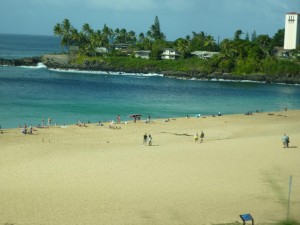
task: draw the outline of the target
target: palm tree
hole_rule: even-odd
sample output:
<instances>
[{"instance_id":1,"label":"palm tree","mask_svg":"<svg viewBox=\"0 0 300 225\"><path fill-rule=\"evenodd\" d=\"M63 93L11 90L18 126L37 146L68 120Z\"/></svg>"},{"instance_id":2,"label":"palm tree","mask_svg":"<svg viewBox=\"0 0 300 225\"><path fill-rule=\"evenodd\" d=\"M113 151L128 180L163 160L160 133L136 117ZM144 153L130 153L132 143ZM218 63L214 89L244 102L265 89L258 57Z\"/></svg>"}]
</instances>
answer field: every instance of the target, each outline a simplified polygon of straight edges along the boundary
<instances>
[{"instance_id":1,"label":"palm tree","mask_svg":"<svg viewBox=\"0 0 300 225\"><path fill-rule=\"evenodd\" d=\"M94 31L93 30L90 26L89 24L85 23L82 28L82 31L88 36L92 35Z\"/></svg>"},{"instance_id":2,"label":"palm tree","mask_svg":"<svg viewBox=\"0 0 300 225\"><path fill-rule=\"evenodd\" d=\"M72 26L69 20L68 19L64 19L63 23L62 21L63 35L66 43L66 47L68 51L69 54L70 41L73 27Z\"/></svg>"},{"instance_id":3,"label":"palm tree","mask_svg":"<svg viewBox=\"0 0 300 225\"><path fill-rule=\"evenodd\" d=\"M73 45L77 45L79 46L81 42L80 34L77 29L73 29L72 32L70 39L71 40L71 44Z\"/></svg>"},{"instance_id":4,"label":"palm tree","mask_svg":"<svg viewBox=\"0 0 300 225\"><path fill-rule=\"evenodd\" d=\"M143 42L145 38L145 37L144 33L140 33L139 36L138 42Z\"/></svg>"},{"instance_id":5,"label":"palm tree","mask_svg":"<svg viewBox=\"0 0 300 225\"><path fill-rule=\"evenodd\" d=\"M241 31L240 29L236 31L234 35L234 40L240 40L240 36L243 34L242 29Z\"/></svg>"},{"instance_id":6,"label":"palm tree","mask_svg":"<svg viewBox=\"0 0 300 225\"><path fill-rule=\"evenodd\" d=\"M114 38L114 33L112 29L110 28L105 24L104 25L104 26L102 30L102 34L103 38L102 36L103 41L106 40L104 41L108 43L105 45L108 45L110 41Z\"/></svg>"},{"instance_id":7,"label":"palm tree","mask_svg":"<svg viewBox=\"0 0 300 225\"><path fill-rule=\"evenodd\" d=\"M120 30L119 37L120 43L127 43L127 30L124 28Z\"/></svg>"},{"instance_id":8,"label":"palm tree","mask_svg":"<svg viewBox=\"0 0 300 225\"><path fill-rule=\"evenodd\" d=\"M207 35L209 36L206 36L206 38L204 42L204 46L208 48L209 51L212 51L213 48L216 44L214 39L211 35Z\"/></svg>"},{"instance_id":9,"label":"palm tree","mask_svg":"<svg viewBox=\"0 0 300 225\"><path fill-rule=\"evenodd\" d=\"M193 35L191 41L191 51L198 50L204 50L205 48L204 44L206 37L205 33L202 31L199 33L197 33L193 31L192 33Z\"/></svg>"},{"instance_id":10,"label":"palm tree","mask_svg":"<svg viewBox=\"0 0 300 225\"><path fill-rule=\"evenodd\" d=\"M119 42L118 38L120 34L120 32L119 28L117 28L114 30L114 34L115 38L114 43L119 43Z\"/></svg>"},{"instance_id":11,"label":"palm tree","mask_svg":"<svg viewBox=\"0 0 300 225\"><path fill-rule=\"evenodd\" d=\"M134 31L131 31L127 33L127 36L128 40L131 44L135 44L137 40L136 35Z\"/></svg>"},{"instance_id":12,"label":"palm tree","mask_svg":"<svg viewBox=\"0 0 300 225\"><path fill-rule=\"evenodd\" d=\"M63 46L61 47L66 46L67 49L69 54L70 40L71 42L72 30L74 29L71 24L69 20L65 18L61 24L57 23L54 28L53 31L54 31L54 35L59 36L60 36L61 40L61 44Z\"/></svg>"},{"instance_id":13,"label":"palm tree","mask_svg":"<svg viewBox=\"0 0 300 225\"><path fill-rule=\"evenodd\" d=\"M98 31L92 33L90 37L90 46L89 51L91 52L95 52L95 49L98 47L107 45L106 44L106 43L105 39L100 30L96 30Z\"/></svg>"},{"instance_id":14,"label":"palm tree","mask_svg":"<svg viewBox=\"0 0 300 225\"><path fill-rule=\"evenodd\" d=\"M147 37L145 39L144 37L143 43L144 49L147 50L151 50L152 48L152 44L153 44L151 40Z\"/></svg>"},{"instance_id":15,"label":"palm tree","mask_svg":"<svg viewBox=\"0 0 300 225\"><path fill-rule=\"evenodd\" d=\"M183 40L182 38L178 40L177 43L177 50L182 54L183 58L186 58L190 52L190 42L188 40L184 39Z\"/></svg>"},{"instance_id":16,"label":"palm tree","mask_svg":"<svg viewBox=\"0 0 300 225\"><path fill-rule=\"evenodd\" d=\"M59 23L57 23L54 27L53 31L55 36L59 36L60 38L61 47L63 48L62 37L63 37L63 33L62 29L63 31L61 24Z\"/></svg>"},{"instance_id":17,"label":"palm tree","mask_svg":"<svg viewBox=\"0 0 300 225\"><path fill-rule=\"evenodd\" d=\"M265 52L268 52L268 46L269 46L271 42L271 38L267 35L259 35L256 40L256 41L261 47Z\"/></svg>"},{"instance_id":18,"label":"palm tree","mask_svg":"<svg viewBox=\"0 0 300 225\"><path fill-rule=\"evenodd\" d=\"M230 39L225 39L221 42L220 46L221 48L221 52L226 58L230 58L234 57L235 53L236 53L232 45L232 41L228 40Z\"/></svg>"}]
</instances>

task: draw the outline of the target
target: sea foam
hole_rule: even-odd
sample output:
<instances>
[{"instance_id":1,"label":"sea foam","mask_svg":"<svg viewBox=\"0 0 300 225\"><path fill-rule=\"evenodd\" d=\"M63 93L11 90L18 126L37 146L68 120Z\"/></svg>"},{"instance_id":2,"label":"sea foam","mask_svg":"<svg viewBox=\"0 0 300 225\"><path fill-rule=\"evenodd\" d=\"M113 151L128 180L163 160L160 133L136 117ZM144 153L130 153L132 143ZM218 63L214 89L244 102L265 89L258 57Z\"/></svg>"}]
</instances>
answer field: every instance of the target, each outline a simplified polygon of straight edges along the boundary
<instances>
[{"instance_id":1,"label":"sea foam","mask_svg":"<svg viewBox=\"0 0 300 225\"><path fill-rule=\"evenodd\" d=\"M128 76L138 76L147 77L158 76L163 77L163 75L162 74L150 73L146 74L142 73L132 73L120 72L116 72L98 71L81 70L71 69L55 69L49 68L50 71L52 71L66 73L72 73L89 74L95 74L108 75L123 76L121 75Z\"/></svg>"},{"instance_id":2,"label":"sea foam","mask_svg":"<svg viewBox=\"0 0 300 225\"><path fill-rule=\"evenodd\" d=\"M38 69L47 68L46 65L42 64L44 63L39 63L35 66L20 66L21 68L34 69Z\"/></svg>"}]
</instances>

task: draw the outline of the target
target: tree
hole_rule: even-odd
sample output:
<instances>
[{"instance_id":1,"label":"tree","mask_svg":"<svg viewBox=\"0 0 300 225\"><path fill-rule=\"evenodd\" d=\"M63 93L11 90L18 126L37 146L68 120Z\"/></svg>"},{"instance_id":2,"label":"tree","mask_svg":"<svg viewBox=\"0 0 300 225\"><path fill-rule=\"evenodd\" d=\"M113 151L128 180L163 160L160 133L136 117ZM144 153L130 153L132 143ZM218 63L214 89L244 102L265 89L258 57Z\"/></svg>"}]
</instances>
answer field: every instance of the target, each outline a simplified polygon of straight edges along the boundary
<instances>
[{"instance_id":1,"label":"tree","mask_svg":"<svg viewBox=\"0 0 300 225\"><path fill-rule=\"evenodd\" d=\"M110 40L114 38L114 33L112 29L110 28L105 24L104 25L102 29L102 34L104 39L106 39L106 41L108 44Z\"/></svg>"},{"instance_id":2,"label":"tree","mask_svg":"<svg viewBox=\"0 0 300 225\"><path fill-rule=\"evenodd\" d=\"M271 41L272 41L270 37L267 35L259 35L256 40L256 41L264 51L269 53L272 47L271 45Z\"/></svg>"},{"instance_id":3,"label":"tree","mask_svg":"<svg viewBox=\"0 0 300 225\"><path fill-rule=\"evenodd\" d=\"M221 52L225 57L226 58L231 58L231 59L235 56L237 52L233 47L232 41L229 40L229 39L225 39L221 42L220 46L221 48Z\"/></svg>"},{"instance_id":4,"label":"tree","mask_svg":"<svg viewBox=\"0 0 300 225\"><path fill-rule=\"evenodd\" d=\"M248 41L250 40L249 34L247 30L245 37L245 40Z\"/></svg>"},{"instance_id":5,"label":"tree","mask_svg":"<svg viewBox=\"0 0 300 225\"><path fill-rule=\"evenodd\" d=\"M176 41L177 43L176 42L177 49L182 55L183 58L187 58L190 53L190 44L189 40L183 39L181 38Z\"/></svg>"},{"instance_id":6,"label":"tree","mask_svg":"<svg viewBox=\"0 0 300 225\"><path fill-rule=\"evenodd\" d=\"M273 39L272 43L274 47L275 46L283 47L284 43L284 36L285 30L283 29L279 29L275 35L274 34Z\"/></svg>"},{"instance_id":7,"label":"tree","mask_svg":"<svg viewBox=\"0 0 300 225\"><path fill-rule=\"evenodd\" d=\"M135 44L137 40L136 35L134 31L129 31L127 34L127 41L131 43L131 44Z\"/></svg>"},{"instance_id":8,"label":"tree","mask_svg":"<svg viewBox=\"0 0 300 225\"><path fill-rule=\"evenodd\" d=\"M251 36L251 41L254 42L255 42L257 38L256 31L254 30Z\"/></svg>"},{"instance_id":9,"label":"tree","mask_svg":"<svg viewBox=\"0 0 300 225\"><path fill-rule=\"evenodd\" d=\"M66 47L68 52L69 52L70 43L73 29L74 29L71 24L69 20L65 18L61 24L59 23L56 24L53 30L55 36L60 36L61 42L61 46L64 47L64 46Z\"/></svg>"},{"instance_id":10,"label":"tree","mask_svg":"<svg viewBox=\"0 0 300 225\"><path fill-rule=\"evenodd\" d=\"M214 38L210 35L208 35L205 40L204 42L204 46L205 46L207 47L209 51L213 51L212 50L216 44Z\"/></svg>"},{"instance_id":11,"label":"tree","mask_svg":"<svg viewBox=\"0 0 300 225\"><path fill-rule=\"evenodd\" d=\"M147 35L151 38L155 40L160 40L160 39L164 40L165 39L165 35L161 32L160 27L160 23L158 18L156 15L155 20L153 25L151 25L150 29L147 33Z\"/></svg>"},{"instance_id":12,"label":"tree","mask_svg":"<svg viewBox=\"0 0 300 225\"><path fill-rule=\"evenodd\" d=\"M64 46L62 42L63 33L62 29L62 25L59 23L57 23L54 27L53 31L55 36L59 36L60 37L61 47L62 47Z\"/></svg>"},{"instance_id":13,"label":"tree","mask_svg":"<svg viewBox=\"0 0 300 225\"><path fill-rule=\"evenodd\" d=\"M73 28L69 20L67 19L65 19L62 23L63 33L64 38L63 36L64 40L65 39L66 46L68 50L69 53L70 42L72 33L72 30Z\"/></svg>"},{"instance_id":14,"label":"tree","mask_svg":"<svg viewBox=\"0 0 300 225\"><path fill-rule=\"evenodd\" d=\"M114 33L114 39L113 43L116 44L114 43L119 43L118 40L118 36L120 35L120 31L119 28L116 28L113 33Z\"/></svg>"},{"instance_id":15,"label":"tree","mask_svg":"<svg viewBox=\"0 0 300 225\"><path fill-rule=\"evenodd\" d=\"M240 40L241 38L242 33L243 35L242 29L241 31L240 29L236 31L234 35L234 40Z\"/></svg>"},{"instance_id":16,"label":"tree","mask_svg":"<svg viewBox=\"0 0 300 225\"><path fill-rule=\"evenodd\" d=\"M145 37L144 33L140 33L139 35L138 42L143 42L145 38Z\"/></svg>"},{"instance_id":17,"label":"tree","mask_svg":"<svg viewBox=\"0 0 300 225\"><path fill-rule=\"evenodd\" d=\"M199 33L197 33L193 31L192 34L193 34L191 39L190 40L190 50L193 51L217 51L219 50L219 46L217 45L215 40L213 36L209 35L207 35L202 31Z\"/></svg>"},{"instance_id":18,"label":"tree","mask_svg":"<svg viewBox=\"0 0 300 225\"><path fill-rule=\"evenodd\" d=\"M151 50L153 42L152 44L152 41L148 38L146 37L143 42L144 49L147 50Z\"/></svg>"}]
</instances>

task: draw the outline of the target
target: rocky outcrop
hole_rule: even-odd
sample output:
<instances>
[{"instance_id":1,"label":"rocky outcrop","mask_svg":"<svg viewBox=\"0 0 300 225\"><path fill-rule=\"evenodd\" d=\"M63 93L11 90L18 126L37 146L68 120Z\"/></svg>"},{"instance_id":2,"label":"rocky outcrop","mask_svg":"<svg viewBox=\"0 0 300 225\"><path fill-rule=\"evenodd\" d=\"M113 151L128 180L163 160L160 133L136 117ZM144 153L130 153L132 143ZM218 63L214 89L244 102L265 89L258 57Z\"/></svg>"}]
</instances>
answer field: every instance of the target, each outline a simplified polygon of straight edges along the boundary
<instances>
[{"instance_id":1,"label":"rocky outcrop","mask_svg":"<svg viewBox=\"0 0 300 225\"><path fill-rule=\"evenodd\" d=\"M0 58L0 65L5 66L36 66L40 61L41 63L41 57L25 57L27 58L13 59L6 59Z\"/></svg>"},{"instance_id":2,"label":"rocky outcrop","mask_svg":"<svg viewBox=\"0 0 300 225\"><path fill-rule=\"evenodd\" d=\"M155 67L151 66L144 68L127 68L123 67L117 68L109 63L104 61L86 61L82 64L72 63L72 57L63 54L57 55L53 54L49 54L41 57L31 57L19 59L0 59L0 65L15 66L36 66L40 61L49 68L60 69L68 69L94 71L114 72L137 73L153 73L162 74L167 77L187 79L214 80L228 80L239 81L246 80L259 82L274 83L296 84L300 84L300 77L283 75L240 75L224 73L217 73L207 74L203 72L195 70L185 71L177 71L173 70L163 71Z\"/></svg>"}]
</instances>

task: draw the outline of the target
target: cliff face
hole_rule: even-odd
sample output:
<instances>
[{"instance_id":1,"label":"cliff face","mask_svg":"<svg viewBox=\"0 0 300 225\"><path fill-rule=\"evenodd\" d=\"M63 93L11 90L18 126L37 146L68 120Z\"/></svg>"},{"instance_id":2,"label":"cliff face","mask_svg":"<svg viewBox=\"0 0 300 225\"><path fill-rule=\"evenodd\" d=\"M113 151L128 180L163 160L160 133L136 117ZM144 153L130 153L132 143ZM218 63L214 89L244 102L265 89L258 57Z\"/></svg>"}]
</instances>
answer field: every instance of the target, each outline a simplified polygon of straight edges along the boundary
<instances>
[{"instance_id":1,"label":"cliff face","mask_svg":"<svg viewBox=\"0 0 300 225\"><path fill-rule=\"evenodd\" d=\"M200 71L191 70L182 72L183 71L179 71L171 70L163 71L157 68L153 67L133 69L118 68L111 64L104 61L98 62L92 62L88 61L82 64L77 64L70 62L68 55L49 55L45 55L41 57L34 57L18 59L0 59L0 65L13 66L35 66L41 62L49 68L62 69L73 69L80 70L97 71L116 72L139 73L154 73L163 74L164 76L178 78L187 79L196 78L194 79L213 80L213 79L220 80L245 80L261 82L272 83L299 84L300 84L300 77L296 77L283 75L241 75L229 74L217 73L207 74Z\"/></svg>"}]
</instances>

